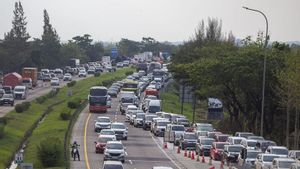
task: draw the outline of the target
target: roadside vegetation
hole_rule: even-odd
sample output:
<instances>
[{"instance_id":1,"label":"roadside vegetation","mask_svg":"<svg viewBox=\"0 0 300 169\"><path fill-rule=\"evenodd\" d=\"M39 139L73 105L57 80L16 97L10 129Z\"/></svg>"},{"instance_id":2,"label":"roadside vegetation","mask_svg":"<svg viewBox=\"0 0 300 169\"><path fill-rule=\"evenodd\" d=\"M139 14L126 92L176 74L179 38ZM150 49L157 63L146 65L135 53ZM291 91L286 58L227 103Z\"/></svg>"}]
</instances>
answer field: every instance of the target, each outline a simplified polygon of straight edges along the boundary
<instances>
[{"instance_id":1,"label":"roadside vegetation","mask_svg":"<svg viewBox=\"0 0 300 169\"><path fill-rule=\"evenodd\" d=\"M206 25L203 20L197 28L192 39L180 46L178 52L172 57L169 69L173 74L176 81L192 86L196 89L196 94L199 99L205 99L209 97L219 98L222 102L229 116L222 121L217 123L220 130L235 132L238 131L249 131L259 135L260 133L260 119L261 115L263 62L265 55L267 62L266 72L265 97L263 135L266 139L270 139L275 141L279 144L285 144L288 148L293 146L296 150L299 145L299 138L295 137L297 131L299 131L299 111L296 110L300 105L299 99L300 87L300 50L299 46L291 46L277 42L270 44L264 49L265 36L260 31L255 41L250 36L244 39L237 45L236 40L232 33L225 35L222 31L221 21L214 19L209 19Z\"/></svg>"},{"instance_id":2,"label":"roadside vegetation","mask_svg":"<svg viewBox=\"0 0 300 169\"><path fill-rule=\"evenodd\" d=\"M50 137L58 137L63 144L64 138L68 126L69 120L63 120L61 117L61 113L73 113L76 109L72 109L67 106L69 101L73 101L79 99L83 102L87 98L87 94L90 87L99 84L108 79L120 79L121 77L125 77L125 72L134 70L131 68L125 68L112 73L108 73L104 74L99 77L91 77L78 82L72 88L65 87L60 89L58 93L51 93L41 97L30 103L30 107L21 113L17 113L15 110L8 113L5 117L0 120L0 136L4 135L0 140L0 168L6 168L9 164L7 163L14 158L14 153L18 150L25 138L30 136L29 143L26 148L24 156L26 162L33 162L36 169L37 168L44 168L41 163L38 157L37 148L40 144L41 140ZM62 158L58 165L65 169L64 158ZM72 90L73 95L70 98L67 94L68 90ZM38 126L31 135L32 130L38 125ZM42 115L46 115L44 119ZM63 153L61 157L65 157ZM42 121L38 123L40 119ZM4 127L4 132L2 132Z\"/></svg>"}]
</instances>

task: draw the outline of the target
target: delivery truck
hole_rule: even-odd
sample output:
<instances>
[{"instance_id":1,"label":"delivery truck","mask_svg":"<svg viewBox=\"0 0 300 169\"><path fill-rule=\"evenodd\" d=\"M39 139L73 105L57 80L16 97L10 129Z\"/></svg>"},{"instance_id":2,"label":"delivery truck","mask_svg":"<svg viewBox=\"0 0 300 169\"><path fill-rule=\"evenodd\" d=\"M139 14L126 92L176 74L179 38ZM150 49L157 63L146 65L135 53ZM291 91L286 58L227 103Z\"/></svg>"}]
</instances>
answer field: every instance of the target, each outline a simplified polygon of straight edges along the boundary
<instances>
[{"instance_id":1,"label":"delivery truck","mask_svg":"<svg viewBox=\"0 0 300 169\"><path fill-rule=\"evenodd\" d=\"M23 85L27 86L29 88L35 87L37 84L37 79L38 69L34 67L24 67L22 70L22 76L24 85L23 83Z\"/></svg>"}]
</instances>

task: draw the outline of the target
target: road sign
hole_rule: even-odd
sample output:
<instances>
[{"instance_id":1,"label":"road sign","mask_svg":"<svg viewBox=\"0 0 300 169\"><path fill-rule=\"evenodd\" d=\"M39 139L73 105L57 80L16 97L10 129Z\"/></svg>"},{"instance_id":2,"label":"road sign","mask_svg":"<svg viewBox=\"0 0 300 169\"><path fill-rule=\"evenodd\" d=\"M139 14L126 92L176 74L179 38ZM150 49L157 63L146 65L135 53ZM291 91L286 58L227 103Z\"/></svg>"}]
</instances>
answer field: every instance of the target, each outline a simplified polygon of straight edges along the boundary
<instances>
[{"instance_id":1,"label":"road sign","mask_svg":"<svg viewBox=\"0 0 300 169\"><path fill-rule=\"evenodd\" d=\"M184 86L182 85L181 84L179 94L180 96L179 97L181 103L183 98L183 102L186 103L193 103L194 99L194 94L193 87L191 86Z\"/></svg>"},{"instance_id":2,"label":"road sign","mask_svg":"<svg viewBox=\"0 0 300 169\"><path fill-rule=\"evenodd\" d=\"M33 169L33 164L31 163L22 163L20 167L22 168L20 169Z\"/></svg>"},{"instance_id":3,"label":"road sign","mask_svg":"<svg viewBox=\"0 0 300 169\"><path fill-rule=\"evenodd\" d=\"M23 153L20 152L16 154L15 157L15 163L19 165L22 163L23 163Z\"/></svg>"},{"instance_id":4,"label":"road sign","mask_svg":"<svg viewBox=\"0 0 300 169\"><path fill-rule=\"evenodd\" d=\"M118 56L118 52L117 48L112 48L111 51L111 56L114 58Z\"/></svg>"}]
</instances>

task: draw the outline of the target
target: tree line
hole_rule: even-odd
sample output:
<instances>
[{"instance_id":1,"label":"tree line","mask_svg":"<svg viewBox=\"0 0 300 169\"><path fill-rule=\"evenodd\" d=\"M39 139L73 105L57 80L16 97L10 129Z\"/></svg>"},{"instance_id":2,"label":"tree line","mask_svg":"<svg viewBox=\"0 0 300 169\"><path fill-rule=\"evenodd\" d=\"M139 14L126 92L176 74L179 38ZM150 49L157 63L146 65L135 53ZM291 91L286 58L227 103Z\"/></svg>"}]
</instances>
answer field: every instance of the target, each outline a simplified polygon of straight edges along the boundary
<instances>
[{"instance_id":1,"label":"tree line","mask_svg":"<svg viewBox=\"0 0 300 169\"><path fill-rule=\"evenodd\" d=\"M175 79L180 83L194 87L197 97L201 99L206 99L209 97L215 97L221 99L226 112L225 119L218 123L219 130L236 131L248 131L253 132L259 135L260 125L262 95L263 61L265 54L267 59L266 76L265 104L264 126L264 133L265 138L274 140L291 148L291 141L296 149L299 147L299 138L294 136L298 133L299 136L299 115L298 108L300 104L299 100L300 88L300 48L296 46L291 47L283 43L274 42L265 49L263 33L259 32L255 41L251 37L247 37L242 41L242 45L237 45L235 38L232 33L226 34L222 33L222 22L217 19L209 19L206 26L203 20L197 28L193 37L182 45L171 59L172 63L169 68L173 74ZM294 138L293 142L290 138Z\"/></svg>"},{"instance_id":2,"label":"tree line","mask_svg":"<svg viewBox=\"0 0 300 169\"><path fill-rule=\"evenodd\" d=\"M13 12L12 28L9 32L5 33L3 41L0 38L0 71L6 73L14 71L20 71L23 66L32 66L40 68L54 68L67 66L70 58L76 58L80 59L82 63L101 60L102 56L111 54L111 48L117 48L119 52L117 59L119 62L123 56L130 57L140 52L151 51L158 53L159 51L174 52L176 48L176 46L169 43L161 43L150 37L143 38L141 42L131 40L127 39L123 39L118 43L105 46L102 42L92 42L94 41L89 34L80 35L76 36L64 43L60 42L60 38L55 28L51 25L49 14L45 8L43 12L44 20L42 37L38 38L31 38L31 37L27 30L27 22L23 7L21 2L16 2Z\"/></svg>"}]
</instances>

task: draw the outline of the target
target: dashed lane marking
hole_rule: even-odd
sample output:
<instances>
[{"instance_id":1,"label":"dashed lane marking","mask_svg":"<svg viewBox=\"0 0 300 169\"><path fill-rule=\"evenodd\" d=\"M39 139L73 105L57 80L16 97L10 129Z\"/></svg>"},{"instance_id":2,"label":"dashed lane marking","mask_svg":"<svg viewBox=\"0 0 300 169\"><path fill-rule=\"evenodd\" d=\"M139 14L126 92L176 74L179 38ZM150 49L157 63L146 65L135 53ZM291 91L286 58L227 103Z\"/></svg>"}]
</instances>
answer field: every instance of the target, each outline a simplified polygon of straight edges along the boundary
<instances>
[{"instance_id":1,"label":"dashed lane marking","mask_svg":"<svg viewBox=\"0 0 300 169\"><path fill-rule=\"evenodd\" d=\"M87 118L85 123L84 136L84 152L85 156L86 168L89 169L90 169L89 160L88 161L87 146L87 131L89 120L91 116L90 112Z\"/></svg>"}]
</instances>

